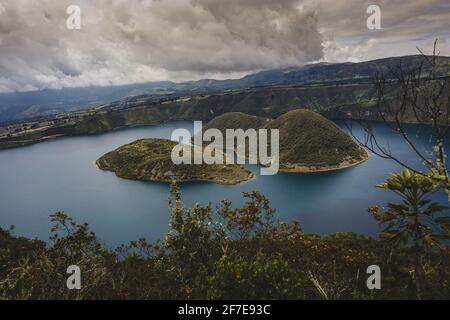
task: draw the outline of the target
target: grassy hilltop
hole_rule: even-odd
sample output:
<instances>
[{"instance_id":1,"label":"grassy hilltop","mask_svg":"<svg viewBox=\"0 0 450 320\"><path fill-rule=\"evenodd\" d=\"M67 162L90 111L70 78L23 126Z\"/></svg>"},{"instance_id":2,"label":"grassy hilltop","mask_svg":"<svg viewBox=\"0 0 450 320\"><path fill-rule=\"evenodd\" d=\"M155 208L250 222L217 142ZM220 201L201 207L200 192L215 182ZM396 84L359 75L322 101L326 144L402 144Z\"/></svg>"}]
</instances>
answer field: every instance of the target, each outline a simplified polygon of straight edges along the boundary
<instances>
[{"instance_id":1,"label":"grassy hilltop","mask_svg":"<svg viewBox=\"0 0 450 320\"><path fill-rule=\"evenodd\" d=\"M176 182L197 181L201 181L212 182L222 184L236 184L250 179L254 176L251 172L239 165L209 165L203 164L199 165L191 164L187 164L175 165L171 159L171 152L173 148L177 143L172 141L161 139L143 139L123 146L113 151L106 154L97 160L97 164L100 169L114 172L119 177L127 179L136 180L167 182L178 181Z\"/></svg>"},{"instance_id":2,"label":"grassy hilltop","mask_svg":"<svg viewBox=\"0 0 450 320\"><path fill-rule=\"evenodd\" d=\"M355 165L367 159L367 154L346 134L332 122L314 112L306 110L293 110L274 120L253 116L238 112L230 113L217 117L204 127L204 131L211 128L219 129L224 135L227 129L280 129L280 170L288 172L309 172L333 170ZM100 169L114 172L119 177L128 179L166 182L203 181L224 184L236 184L251 179L254 175L242 166L238 165L200 164L202 165L187 164L175 165L171 158L171 151L178 143L162 139L143 139L123 146L103 156L97 160L97 164Z\"/></svg>"},{"instance_id":3,"label":"grassy hilltop","mask_svg":"<svg viewBox=\"0 0 450 320\"><path fill-rule=\"evenodd\" d=\"M314 112L307 110L298 109L289 112L281 116L274 120L249 115L237 112L225 114L214 119L204 127L204 131L211 128L216 128L223 132L227 129L236 129L240 128L245 130L249 128L262 129L280 129L280 171L297 172L324 171L342 168L357 164L367 159L367 153L356 144L351 138L332 122Z\"/></svg>"}]
</instances>

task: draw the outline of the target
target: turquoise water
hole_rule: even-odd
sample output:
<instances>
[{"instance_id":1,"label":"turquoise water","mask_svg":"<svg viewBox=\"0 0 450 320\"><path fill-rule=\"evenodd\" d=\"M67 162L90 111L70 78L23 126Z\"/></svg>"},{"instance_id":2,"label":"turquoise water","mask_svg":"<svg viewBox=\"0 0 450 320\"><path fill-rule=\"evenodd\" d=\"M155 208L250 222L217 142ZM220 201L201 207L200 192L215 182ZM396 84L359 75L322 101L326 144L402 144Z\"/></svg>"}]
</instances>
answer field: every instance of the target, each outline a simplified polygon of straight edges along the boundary
<instances>
[{"instance_id":1,"label":"turquoise water","mask_svg":"<svg viewBox=\"0 0 450 320\"><path fill-rule=\"evenodd\" d=\"M161 183L139 182L120 179L112 173L100 171L95 164L95 160L108 151L137 139L152 137L169 138L173 130L182 127L192 130L192 122L171 122L160 125L129 128L98 135L64 138L16 149L0 151L0 226L4 228L15 225L15 234L47 240L50 226L48 215L62 209L79 222L88 222L102 241L111 246L129 242L143 236L153 240L162 238L168 227L169 212L167 206L169 186ZM391 193L376 189L374 185L384 180L389 172L397 170L398 166L394 162L372 155L368 161L353 168L327 173L293 174L279 173L274 176L259 176L259 168L255 166L249 167L257 176L255 180L235 186L226 186L204 183L188 183L181 186L186 204L213 202L218 203L226 197L238 204L242 203L241 192L256 190L268 196L277 212L277 217L287 222L297 219L306 231L320 234L344 231L352 231L374 236L379 230L366 210L369 205L381 204L398 199ZM414 165L418 165L412 152L391 131L377 123L376 129L381 140L389 141L391 149ZM445 194L437 194L437 199L446 201Z\"/></svg>"}]
</instances>

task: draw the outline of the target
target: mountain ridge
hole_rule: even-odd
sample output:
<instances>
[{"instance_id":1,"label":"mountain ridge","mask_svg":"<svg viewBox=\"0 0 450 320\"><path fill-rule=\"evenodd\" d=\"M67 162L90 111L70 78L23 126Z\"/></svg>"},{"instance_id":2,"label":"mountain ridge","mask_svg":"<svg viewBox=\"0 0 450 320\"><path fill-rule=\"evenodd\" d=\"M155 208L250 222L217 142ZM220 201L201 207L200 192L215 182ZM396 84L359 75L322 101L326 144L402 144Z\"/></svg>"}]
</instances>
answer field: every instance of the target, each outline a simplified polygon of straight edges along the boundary
<instances>
[{"instance_id":1,"label":"mountain ridge","mask_svg":"<svg viewBox=\"0 0 450 320\"><path fill-rule=\"evenodd\" d=\"M423 57L419 55L404 56L385 58L355 63L350 62L334 63L321 62L302 66L277 69L265 70L247 75L239 79L227 79L223 80L207 79L181 82L161 81L104 87L98 86L76 88L48 89L37 91L6 93L0 93L0 122L13 121L84 109L98 105L122 102L126 104L127 100L139 96L155 102L161 99L169 99L177 96L215 93L228 90L283 85L298 85L318 82L350 80L355 82L359 82L369 79L377 73L385 71L389 68L394 68L400 63L409 68L415 65ZM450 76L450 57L438 57L439 64L443 66L442 71L442 76Z\"/></svg>"}]
</instances>

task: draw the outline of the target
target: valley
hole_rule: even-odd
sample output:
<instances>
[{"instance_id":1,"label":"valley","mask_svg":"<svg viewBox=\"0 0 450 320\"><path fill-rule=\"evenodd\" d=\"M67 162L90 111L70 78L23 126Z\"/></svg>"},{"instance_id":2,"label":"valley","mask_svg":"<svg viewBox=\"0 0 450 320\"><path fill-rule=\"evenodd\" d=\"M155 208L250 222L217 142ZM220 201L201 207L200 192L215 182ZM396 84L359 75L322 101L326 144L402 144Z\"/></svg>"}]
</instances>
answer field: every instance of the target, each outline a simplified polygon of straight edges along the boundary
<instances>
[{"instance_id":1,"label":"valley","mask_svg":"<svg viewBox=\"0 0 450 320\"><path fill-rule=\"evenodd\" d=\"M358 110L362 104L370 117L374 101L372 97L371 86L367 84L336 86L322 85L292 87L265 87L206 95L195 96L149 103L144 101L128 105L112 104L95 109L90 109L73 113L65 114L62 122L55 117L25 123L25 128L30 125L37 126L38 130L24 130L24 123L20 122L3 127L12 128L12 132L4 129L3 135L0 134L0 149L14 147L38 142L47 136L62 135L67 136L85 134L93 134L130 126L156 124L171 120L197 120L208 121L219 115L229 112L240 112L263 117L275 118L293 109L304 108L317 112L334 119L349 117L353 113L356 118Z\"/></svg>"},{"instance_id":2,"label":"valley","mask_svg":"<svg viewBox=\"0 0 450 320\"><path fill-rule=\"evenodd\" d=\"M421 56L405 56L358 63L325 64L321 63L298 68L264 71L235 80L204 80L181 83L157 83L150 85L139 85L139 90L131 91L135 94L116 101L99 104L89 108L49 115L39 114L30 120L16 120L2 123L0 117L0 149L16 147L33 144L53 137L95 134L129 126L157 124L172 120L196 120L209 121L216 117L229 112L241 112L252 115L274 119L287 112L296 109L306 109L314 111L330 119L380 120L380 111L377 107L376 92L371 79L377 75L402 66L403 70L412 70ZM450 77L450 57L439 57L437 70L440 77ZM398 89L395 82L389 82L385 92L387 97L393 96ZM415 122L414 114L410 112L404 115L404 122ZM150 93L145 93L144 88L148 88Z\"/></svg>"}]
</instances>

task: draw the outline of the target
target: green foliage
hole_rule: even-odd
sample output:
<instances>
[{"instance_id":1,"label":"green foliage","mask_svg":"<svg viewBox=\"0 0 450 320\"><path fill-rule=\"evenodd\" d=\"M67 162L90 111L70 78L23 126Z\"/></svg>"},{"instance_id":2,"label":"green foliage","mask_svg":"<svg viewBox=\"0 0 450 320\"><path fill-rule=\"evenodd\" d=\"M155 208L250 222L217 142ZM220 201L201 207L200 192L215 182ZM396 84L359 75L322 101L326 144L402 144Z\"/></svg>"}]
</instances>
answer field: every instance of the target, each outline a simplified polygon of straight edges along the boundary
<instances>
[{"instance_id":1,"label":"green foliage","mask_svg":"<svg viewBox=\"0 0 450 320\"><path fill-rule=\"evenodd\" d=\"M106 112L102 110L89 112L76 122L62 125L56 125L36 133L28 133L20 137L6 138L0 139L0 149L14 147L39 142L42 137L53 135L67 135L94 134L109 131L118 128L140 125L156 124L172 120L198 120L209 121L218 116L228 113L244 114L266 118L275 118L294 109L301 107L316 111L334 110L338 106L351 106L355 104L354 91L364 91L367 99L373 98L372 84L364 82L348 86L337 83L339 85L330 85L326 83L319 83L313 86L295 87L267 87L250 90L244 90L229 92L223 92L204 97L200 96L194 97L187 101L177 100L156 104L154 102L129 108L122 108L116 105L117 109ZM234 122L244 129L248 119L244 119L244 123ZM264 121L253 118L254 126Z\"/></svg>"},{"instance_id":2,"label":"green foliage","mask_svg":"<svg viewBox=\"0 0 450 320\"><path fill-rule=\"evenodd\" d=\"M443 247L447 246L443 241L450 239L450 217L436 217L436 214L443 213L449 210L449 207L433 202L429 199L430 195L438 189L439 185L433 179L423 175L411 173L408 169L404 169L402 173L394 173L383 183L378 185L379 188L393 191L400 196L403 200L401 204L389 203L385 211L381 211L379 207L373 207L369 210L375 218L378 224L382 225L384 229L380 235L393 241L398 245L408 246L407 245L424 247L433 246Z\"/></svg>"},{"instance_id":3,"label":"green foliage","mask_svg":"<svg viewBox=\"0 0 450 320\"><path fill-rule=\"evenodd\" d=\"M332 122L319 114L309 110L303 109L292 110L273 120L249 115L237 112L227 113L214 119L204 127L205 131L211 128L219 129L224 135L226 129L241 129L246 130L250 128L257 129L278 129L280 134L279 146L280 148L280 169L288 169L294 165L321 168L319 167L337 166L343 163L359 161L367 157L366 152L362 149L344 132Z\"/></svg>"},{"instance_id":4,"label":"green foliage","mask_svg":"<svg viewBox=\"0 0 450 320\"><path fill-rule=\"evenodd\" d=\"M378 185L379 188L393 191L402 198L402 203L399 204L389 203L386 209L382 210L377 206L369 208L369 210L377 221L383 228L380 236L387 239L394 244L395 247L412 247L414 259L413 264L413 274L417 298L421 299L424 295L426 284L425 278L426 268L426 260L432 252L433 247L437 247L445 252L450 252L448 242L450 239L450 217L445 217L441 214L449 211L449 207L431 201L429 198L431 194L440 188L439 182L425 175L412 173L408 169L404 169L402 173L393 173L385 182Z\"/></svg>"},{"instance_id":5,"label":"green foliage","mask_svg":"<svg viewBox=\"0 0 450 320\"><path fill-rule=\"evenodd\" d=\"M33 253L37 252L41 252L45 247L45 243L41 241L36 241L31 240L21 237L14 237L12 233L15 227L11 227L11 230L4 230L0 228L0 279L3 279L5 275L10 269L14 267L15 263L25 258L30 257Z\"/></svg>"},{"instance_id":6,"label":"green foliage","mask_svg":"<svg viewBox=\"0 0 450 320\"><path fill-rule=\"evenodd\" d=\"M346 162L352 162L359 161L367 157L366 152L361 148L344 132L331 121L314 112L307 110L298 109L287 113L274 120L265 127L268 129L280 129L280 163L282 167L292 164L296 164L315 167L321 167L336 166Z\"/></svg>"},{"instance_id":7,"label":"green foliage","mask_svg":"<svg viewBox=\"0 0 450 320\"><path fill-rule=\"evenodd\" d=\"M119 177L127 179L137 180L156 181L170 183L173 181L181 182L192 181L204 181L222 184L236 184L248 180L253 177L253 174L242 166L235 164L192 164L183 164L175 165L171 158L172 149L178 144L172 141L161 139L142 139L120 147L113 151L106 154L97 160L97 164L100 169L114 172ZM194 153L192 149L191 156Z\"/></svg>"},{"instance_id":8,"label":"green foliage","mask_svg":"<svg viewBox=\"0 0 450 320\"><path fill-rule=\"evenodd\" d=\"M257 192L243 194L246 201L242 207L234 208L231 202L225 201L215 209L211 204L204 206L197 204L190 208L184 207L180 191L176 185L172 185L169 205L171 213L169 230L164 241L152 243L139 239L112 251L104 246L89 229L88 224L78 224L61 211L51 216L53 224L50 242L46 245L40 241L15 237L8 231L0 231L0 299L246 299L406 299L415 298L415 285L410 272L415 259L410 248L394 248L390 242L347 233L324 236L305 234L297 222L288 224L274 220L274 212L267 198ZM447 298L450 294L450 261L448 253L433 250L423 260L423 298ZM366 267L373 264L379 265L382 270L382 290L371 291L366 288ZM70 290L66 289L67 269L68 265L78 265L81 270L81 290Z\"/></svg>"},{"instance_id":9,"label":"green foliage","mask_svg":"<svg viewBox=\"0 0 450 320\"><path fill-rule=\"evenodd\" d=\"M170 255L170 259L174 274L177 279L189 298L200 298L205 296L207 289L207 284L204 280L207 275L209 275L214 268L215 263L223 253L223 249L226 244L226 235L222 226L214 221L211 204L203 207L196 203L193 208L187 209L183 207L181 195L177 187L174 183L171 187L171 197L169 201L169 205L172 213L170 221L170 229L166 237L166 247Z\"/></svg>"},{"instance_id":10,"label":"green foliage","mask_svg":"<svg viewBox=\"0 0 450 320\"><path fill-rule=\"evenodd\" d=\"M234 234L241 239L248 238L253 233L259 231L263 233L268 233L272 228L274 223L273 218L275 210L270 207L270 201L265 196L255 192L250 193L244 192L242 196L248 200L243 208L231 209L232 203L228 200L222 200L222 206L218 211L219 214L226 222L227 229L230 234Z\"/></svg>"},{"instance_id":11,"label":"green foliage","mask_svg":"<svg viewBox=\"0 0 450 320\"><path fill-rule=\"evenodd\" d=\"M86 224L78 225L64 213L59 212L51 216L51 221L55 223L52 229L53 234L50 239L54 243L51 247L33 251L28 255L14 262L0 282L0 298L17 299L95 299L100 297L105 298L115 298L114 289L116 283L112 275L111 267L115 259L114 255L100 244L94 234L90 232ZM86 285L80 290L69 291L66 287L66 270L69 265L78 265L83 271L83 280Z\"/></svg>"},{"instance_id":12,"label":"green foliage","mask_svg":"<svg viewBox=\"0 0 450 320\"><path fill-rule=\"evenodd\" d=\"M252 129L257 129L261 128L268 123L272 119L261 117L255 116L240 112L228 112L213 119L205 126L203 127L203 131L213 128L220 130L224 135L227 128L228 129L237 129L239 128L245 130Z\"/></svg>"},{"instance_id":13,"label":"green foliage","mask_svg":"<svg viewBox=\"0 0 450 320\"><path fill-rule=\"evenodd\" d=\"M307 277L305 273L289 265L289 261L284 258L281 254L277 254L273 257L268 257L262 254L257 254L256 257L250 259L234 255L223 259L219 262L214 275L209 278L209 288L208 298L213 299L273 299L274 296L278 299L302 299L313 298L317 296L316 291L311 282Z\"/></svg>"}]
</instances>

